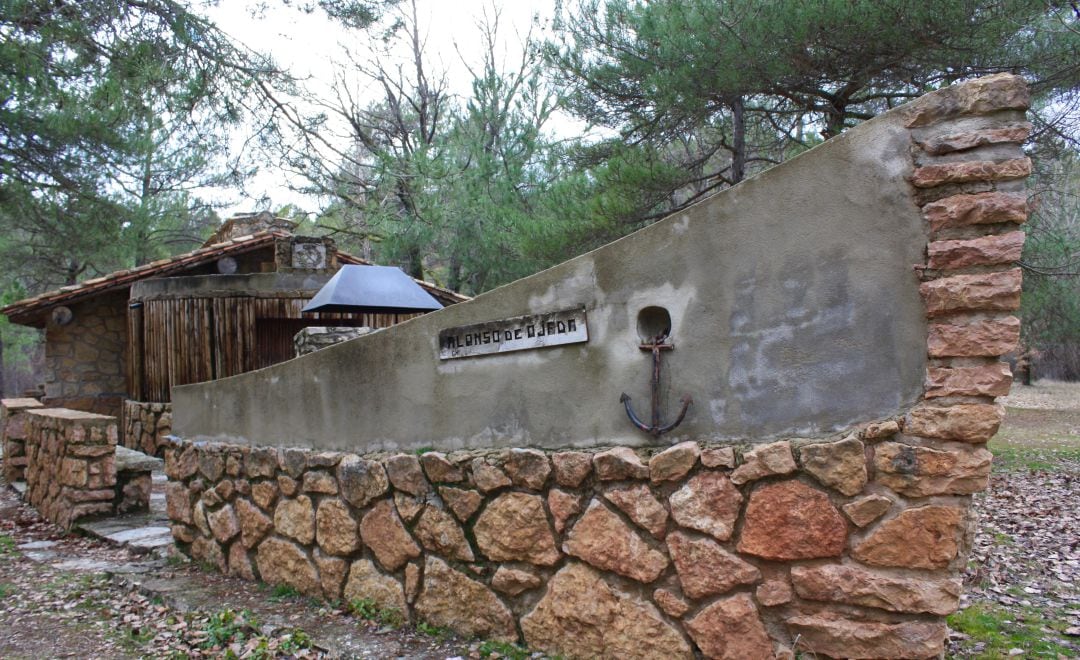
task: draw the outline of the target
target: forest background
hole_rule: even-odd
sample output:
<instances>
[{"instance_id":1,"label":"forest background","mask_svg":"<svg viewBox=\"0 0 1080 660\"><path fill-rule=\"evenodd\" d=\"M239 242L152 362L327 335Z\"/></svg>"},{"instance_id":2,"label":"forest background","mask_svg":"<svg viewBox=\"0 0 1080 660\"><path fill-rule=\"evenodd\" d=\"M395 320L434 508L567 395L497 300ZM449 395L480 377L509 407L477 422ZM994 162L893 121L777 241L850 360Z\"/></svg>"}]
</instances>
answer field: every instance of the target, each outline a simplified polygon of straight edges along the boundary
<instances>
[{"instance_id":1,"label":"forest background","mask_svg":"<svg viewBox=\"0 0 1080 660\"><path fill-rule=\"evenodd\" d=\"M297 11L322 16L348 37L317 83L235 39L209 19L215 4L191 0L8 0L0 4L0 291L2 303L195 248L219 225L228 194L271 169L308 202L274 206L272 196L252 203L298 222L303 233L332 236L342 249L465 293L478 294L609 242L782 162L891 107L958 80L1005 71L1027 77L1033 93L1033 132L1025 148L1037 166L1028 190L1032 210L1023 257L1022 353L1033 357L1039 376L1080 380L1080 3L1043 0L558 0L550 23L511 35L497 2L487 7L471 34L454 35L455 56L471 80L464 91L450 84L445 53L431 54L428 37L441 26L425 25L416 0L266 0L252 11ZM40 381L41 337L0 318L0 392L13 396Z\"/></svg>"}]
</instances>

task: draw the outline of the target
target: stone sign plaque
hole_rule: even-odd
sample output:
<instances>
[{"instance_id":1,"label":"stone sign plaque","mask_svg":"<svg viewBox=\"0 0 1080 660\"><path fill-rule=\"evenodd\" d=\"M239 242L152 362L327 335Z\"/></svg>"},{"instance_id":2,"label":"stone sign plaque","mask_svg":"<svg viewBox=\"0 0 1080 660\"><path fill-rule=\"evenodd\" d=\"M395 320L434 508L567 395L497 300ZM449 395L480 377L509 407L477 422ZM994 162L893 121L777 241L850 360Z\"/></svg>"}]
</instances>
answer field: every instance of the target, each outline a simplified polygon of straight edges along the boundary
<instances>
[{"instance_id":1,"label":"stone sign plaque","mask_svg":"<svg viewBox=\"0 0 1080 660\"><path fill-rule=\"evenodd\" d=\"M443 329L439 334L440 359L449 359L525 350L567 344L588 342L585 309L575 309L487 322L466 326Z\"/></svg>"}]
</instances>

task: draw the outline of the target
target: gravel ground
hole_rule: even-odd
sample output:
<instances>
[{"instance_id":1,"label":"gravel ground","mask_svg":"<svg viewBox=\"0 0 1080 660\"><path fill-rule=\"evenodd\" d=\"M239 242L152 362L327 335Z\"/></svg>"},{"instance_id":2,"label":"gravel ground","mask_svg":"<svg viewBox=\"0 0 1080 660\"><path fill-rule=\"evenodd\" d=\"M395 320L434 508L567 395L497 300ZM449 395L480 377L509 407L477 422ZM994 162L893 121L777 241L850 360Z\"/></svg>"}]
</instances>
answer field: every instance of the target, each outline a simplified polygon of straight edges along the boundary
<instances>
[{"instance_id":1,"label":"gravel ground","mask_svg":"<svg viewBox=\"0 0 1080 660\"><path fill-rule=\"evenodd\" d=\"M1009 395L998 400L1007 407L1040 410L1080 410L1080 384L1049 380L1040 380L1030 386L1024 386L1015 382Z\"/></svg>"}]
</instances>

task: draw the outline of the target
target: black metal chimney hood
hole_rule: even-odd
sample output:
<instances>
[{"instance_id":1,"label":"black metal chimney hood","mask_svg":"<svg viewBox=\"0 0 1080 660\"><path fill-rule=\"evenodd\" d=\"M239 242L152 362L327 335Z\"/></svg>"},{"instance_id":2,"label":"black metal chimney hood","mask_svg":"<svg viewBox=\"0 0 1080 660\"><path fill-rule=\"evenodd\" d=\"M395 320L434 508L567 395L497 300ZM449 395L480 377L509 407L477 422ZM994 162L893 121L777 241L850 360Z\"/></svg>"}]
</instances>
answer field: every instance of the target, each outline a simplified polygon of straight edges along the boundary
<instances>
[{"instance_id":1,"label":"black metal chimney hood","mask_svg":"<svg viewBox=\"0 0 1080 660\"><path fill-rule=\"evenodd\" d=\"M412 279L397 267L366 265L344 265L319 291L303 309L304 313L324 312L337 313L379 313L402 314L425 312L441 309L443 306Z\"/></svg>"}]
</instances>

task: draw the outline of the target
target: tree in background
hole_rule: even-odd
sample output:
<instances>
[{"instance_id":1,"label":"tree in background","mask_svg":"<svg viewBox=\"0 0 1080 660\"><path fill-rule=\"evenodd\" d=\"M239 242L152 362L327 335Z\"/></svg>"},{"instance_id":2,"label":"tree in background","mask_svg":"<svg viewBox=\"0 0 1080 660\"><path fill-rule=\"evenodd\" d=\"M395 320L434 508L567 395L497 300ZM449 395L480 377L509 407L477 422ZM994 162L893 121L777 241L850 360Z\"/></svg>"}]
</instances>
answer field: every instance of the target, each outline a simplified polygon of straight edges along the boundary
<instances>
[{"instance_id":1,"label":"tree in background","mask_svg":"<svg viewBox=\"0 0 1080 660\"><path fill-rule=\"evenodd\" d=\"M283 78L268 60L237 46L213 25L175 0L89 0L77 3L46 0L12 0L0 10L0 85L4 90L0 108L0 218L6 240L0 248L29 292L140 262L189 246L211 216L199 194L209 188L238 182L248 172L226 152L230 132L242 118L275 110L271 100L259 92Z\"/></svg>"},{"instance_id":2,"label":"tree in background","mask_svg":"<svg viewBox=\"0 0 1080 660\"><path fill-rule=\"evenodd\" d=\"M500 15L494 8L477 28L482 49L479 62L465 62L472 76L471 93L463 99L450 94L444 72L434 69L414 2L387 15L382 39L373 40L374 53L353 53L336 76L332 99L307 97L322 113L297 121L278 137L277 149L284 147L290 168L310 181L309 189L332 199L317 224L336 238L342 246L379 261L400 264L411 276L431 278L456 290L477 293L547 266L524 253L521 246L531 227L539 223L537 193L550 183L544 128L555 102L541 78L540 59L527 34L520 54L508 65L503 63L499 45ZM372 89L378 91L375 101L363 94Z\"/></svg>"},{"instance_id":3,"label":"tree in background","mask_svg":"<svg viewBox=\"0 0 1080 660\"><path fill-rule=\"evenodd\" d=\"M638 162L662 161L682 174L668 179L672 187L658 204L656 191L647 189L636 213L626 216L630 226L640 224L729 186L857 123L929 90L965 77L1000 71L1019 72L1032 79L1036 95L1055 96L1080 81L1080 42L1069 31L1051 29L1067 11L1035 0L967 0L945 3L913 3L906 0L843 1L679 0L583 0L561 14L557 24L559 38L546 46L553 73L572 113L618 132L612 141L635 149ZM585 166L610 161L610 152L597 148L582 161Z\"/></svg>"},{"instance_id":4,"label":"tree in background","mask_svg":"<svg viewBox=\"0 0 1080 660\"><path fill-rule=\"evenodd\" d=\"M1054 159L1036 161L1036 173L1031 182L1031 214L1026 226L1027 237L1021 264L1025 271L1022 314L1022 346L1028 360L1034 363L1036 375L1074 380L1080 379L1080 154L1066 151Z\"/></svg>"}]
</instances>

